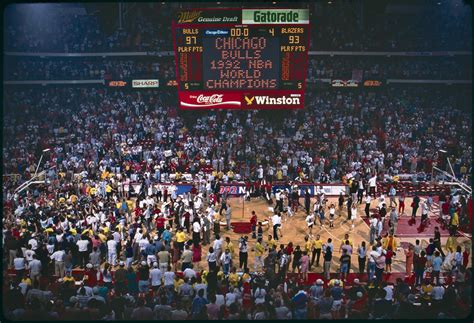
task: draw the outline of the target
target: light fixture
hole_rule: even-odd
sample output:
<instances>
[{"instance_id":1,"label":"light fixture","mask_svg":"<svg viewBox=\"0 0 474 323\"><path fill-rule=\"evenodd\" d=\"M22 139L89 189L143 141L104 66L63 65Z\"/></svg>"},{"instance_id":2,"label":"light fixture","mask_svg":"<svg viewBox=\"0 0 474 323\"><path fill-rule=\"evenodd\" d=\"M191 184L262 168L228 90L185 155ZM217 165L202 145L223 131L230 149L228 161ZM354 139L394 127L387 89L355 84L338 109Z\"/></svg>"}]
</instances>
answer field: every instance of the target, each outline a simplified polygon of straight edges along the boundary
<instances>
[{"instance_id":1,"label":"light fixture","mask_svg":"<svg viewBox=\"0 0 474 323\"><path fill-rule=\"evenodd\" d=\"M328 1L328 4L332 4L332 1Z\"/></svg>"}]
</instances>

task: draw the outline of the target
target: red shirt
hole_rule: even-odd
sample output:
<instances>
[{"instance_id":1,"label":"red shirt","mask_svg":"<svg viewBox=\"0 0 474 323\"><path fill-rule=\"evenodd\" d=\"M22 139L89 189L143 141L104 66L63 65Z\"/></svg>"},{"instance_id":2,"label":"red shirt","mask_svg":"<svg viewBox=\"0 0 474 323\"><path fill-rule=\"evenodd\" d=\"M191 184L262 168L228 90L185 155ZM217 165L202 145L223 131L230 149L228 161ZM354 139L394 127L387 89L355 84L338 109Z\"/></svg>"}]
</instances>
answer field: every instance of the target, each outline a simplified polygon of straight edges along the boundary
<instances>
[{"instance_id":1,"label":"red shirt","mask_svg":"<svg viewBox=\"0 0 474 323\"><path fill-rule=\"evenodd\" d=\"M470 253L469 253L465 251L464 251L462 255L463 257L463 265L466 269L469 261Z\"/></svg>"},{"instance_id":2,"label":"red shirt","mask_svg":"<svg viewBox=\"0 0 474 323\"><path fill-rule=\"evenodd\" d=\"M164 229L165 224L166 220L164 217L159 217L155 220L156 226L156 228L159 229Z\"/></svg>"},{"instance_id":3,"label":"red shirt","mask_svg":"<svg viewBox=\"0 0 474 323\"><path fill-rule=\"evenodd\" d=\"M250 221L251 225L256 225L257 223L257 216L255 215L253 215Z\"/></svg>"}]
</instances>

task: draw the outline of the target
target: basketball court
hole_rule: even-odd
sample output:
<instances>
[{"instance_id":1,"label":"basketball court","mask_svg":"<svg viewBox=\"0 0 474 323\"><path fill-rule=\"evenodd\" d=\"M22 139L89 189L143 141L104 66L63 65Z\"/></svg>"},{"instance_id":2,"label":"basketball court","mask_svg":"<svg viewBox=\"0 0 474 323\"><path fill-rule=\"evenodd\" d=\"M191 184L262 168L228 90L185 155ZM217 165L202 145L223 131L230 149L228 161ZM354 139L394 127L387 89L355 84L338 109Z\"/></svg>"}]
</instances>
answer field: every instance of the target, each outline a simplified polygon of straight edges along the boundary
<instances>
[{"instance_id":1,"label":"basketball court","mask_svg":"<svg viewBox=\"0 0 474 323\"><path fill-rule=\"evenodd\" d=\"M358 207L357 218L354 229L351 229L351 222L347 222L347 212L345 206L340 214L336 206L336 214L334 222L334 228L329 228L329 222L321 228L317 219L312 231L313 236L320 233L322 241L326 242L328 238L332 238L335 248L330 272L335 272L339 267L339 258L341 254L338 247L347 232L354 245L354 251L351 264L351 273L358 272L357 254L356 249L364 240L369 246L369 227L365 219L365 202ZM420 239L422 246L427 247L430 238L434 237L434 227L439 225L442 238L442 245L444 246L449 235L447 230L442 228L436 221L438 211L434 207L429 215L430 219L430 224L419 232L421 217L421 211L419 208L415 224L410 222L412 209L410 206L413 198L406 198L404 215L400 217L396 240L398 248L392 264L392 275L405 272L405 256L402 248L408 248L409 243L415 243L415 239ZM231 222L250 221L251 211L255 211L260 222L268 221L274 213L269 210L270 205L264 200L256 199L250 201L243 201L243 198L229 198L228 203L232 208L232 215ZM281 237L278 242L286 245L290 242L304 250L304 237L309 234L305 219L306 215L304 208L300 206L297 213L291 219L282 214ZM234 264L238 262L238 239L243 235L226 230L225 226L221 226L221 237L229 237L234 245ZM254 254L251 250L256 241L249 233L249 253L248 266L253 272ZM457 244L463 247L471 244L471 238L467 235L459 232L456 237ZM268 235L273 235L271 220L268 225L263 225L263 242L268 241ZM202 260L198 265L198 269L207 269L205 258L208 252L208 247L203 249ZM322 265L318 267L313 266L311 272L316 273L322 273L323 269ZM337 197L329 197L327 205L333 203L337 206ZM375 209L377 201L372 201L371 209ZM388 214L384 228L385 232L388 224ZM221 221L225 222L224 212ZM313 198L310 205L313 206L314 200ZM303 203L302 197L299 203Z\"/></svg>"}]
</instances>

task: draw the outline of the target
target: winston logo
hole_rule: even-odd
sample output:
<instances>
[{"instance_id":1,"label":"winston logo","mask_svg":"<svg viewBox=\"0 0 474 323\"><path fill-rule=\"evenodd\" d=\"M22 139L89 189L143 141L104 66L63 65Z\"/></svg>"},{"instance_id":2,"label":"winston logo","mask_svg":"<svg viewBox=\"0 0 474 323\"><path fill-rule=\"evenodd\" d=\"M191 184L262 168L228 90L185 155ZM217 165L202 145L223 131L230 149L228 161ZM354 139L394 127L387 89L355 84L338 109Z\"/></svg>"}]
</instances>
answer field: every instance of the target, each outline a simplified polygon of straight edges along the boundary
<instances>
[{"instance_id":1,"label":"winston logo","mask_svg":"<svg viewBox=\"0 0 474 323\"><path fill-rule=\"evenodd\" d=\"M178 23L190 23L196 20L197 18L201 16L202 11L183 11L178 14Z\"/></svg>"},{"instance_id":2,"label":"winston logo","mask_svg":"<svg viewBox=\"0 0 474 323\"><path fill-rule=\"evenodd\" d=\"M262 96L254 96L250 98L249 99L246 95L244 98L247 104L247 106L252 105L254 104L254 100L256 105L300 105L300 95L298 94L294 94L289 97L285 96L280 97Z\"/></svg>"},{"instance_id":3,"label":"winston logo","mask_svg":"<svg viewBox=\"0 0 474 323\"><path fill-rule=\"evenodd\" d=\"M255 97L253 97L250 99L246 96L244 97L246 102L247 102L247 105L252 105L253 101L254 101Z\"/></svg>"}]
</instances>

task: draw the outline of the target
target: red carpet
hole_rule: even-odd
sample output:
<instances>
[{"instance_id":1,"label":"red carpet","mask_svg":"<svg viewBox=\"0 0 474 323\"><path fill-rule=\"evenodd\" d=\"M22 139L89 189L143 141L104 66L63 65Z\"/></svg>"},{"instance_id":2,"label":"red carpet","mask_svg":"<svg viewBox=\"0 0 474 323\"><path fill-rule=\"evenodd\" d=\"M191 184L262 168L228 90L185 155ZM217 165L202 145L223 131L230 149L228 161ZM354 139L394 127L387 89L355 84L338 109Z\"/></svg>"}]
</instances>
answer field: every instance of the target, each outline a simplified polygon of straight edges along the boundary
<instances>
[{"instance_id":1,"label":"red carpet","mask_svg":"<svg viewBox=\"0 0 474 323\"><path fill-rule=\"evenodd\" d=\"M449 237L449 232L439 220L435 217L430 217L426 225L421 225L421 216L417 216L414 221L410 216L403 216L399 218L397 230L397 237L434 237L434 228L438 225L442 237ZM388 228L389 215L386 215L385 221L382 235L388 232L389 226ZM370 221L364 217L364 220L368 226ZM456 232L456 236L460 236L460 234Z\"/></svg>"},{"instance_id":2,"label":"red carpet","mask_svg":"<svg viewBox=\"0 0 474 323\"><path fill-rule=\"evenodd\" d=\"M402 273L398 272L396 273L392 272L391 274L383 273L383 280L389 283L395 284L397 279L400 278L410 284L415 284L415 276L413 273L410 277L406 277L404 272ZM368 279L367 273L363 274L355 273L351 273L345 282L344 286L352 286L355 278L358 278L361 283L367 283ZM305 285L311 285L318 279L322 279L326 283L323 274L317 273L308 273L308 279ZM447 283L451 282L452 278L448 273L440 273ZM287 276L289 279L294 277L296 278L298 274L289 273ZM339 278L339 274L331 273L331 279ZM430 278L430 274L426 272L426 278Z\"/></svg>"}]
</instances>

